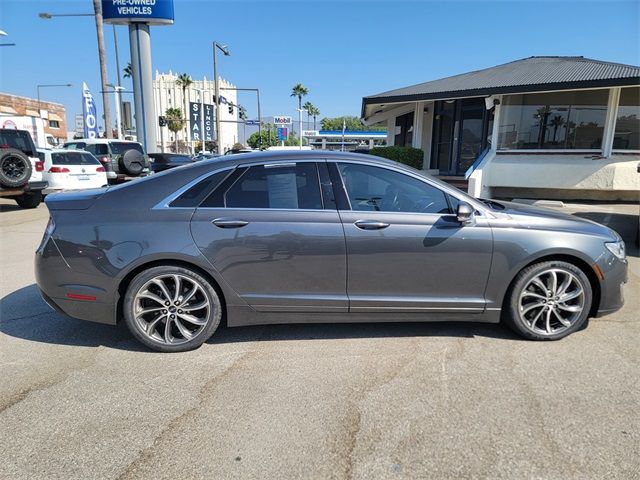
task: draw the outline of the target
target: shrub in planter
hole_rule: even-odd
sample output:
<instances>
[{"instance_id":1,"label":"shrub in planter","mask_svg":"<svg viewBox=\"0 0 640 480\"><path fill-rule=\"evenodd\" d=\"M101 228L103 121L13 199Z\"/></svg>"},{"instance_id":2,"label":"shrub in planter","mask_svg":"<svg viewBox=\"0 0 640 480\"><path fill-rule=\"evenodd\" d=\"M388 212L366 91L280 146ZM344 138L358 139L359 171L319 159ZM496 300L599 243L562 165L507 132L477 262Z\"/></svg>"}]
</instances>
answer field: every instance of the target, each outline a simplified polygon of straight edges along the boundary
<instances>
[{"instance_id":1,"label":"shrub in planter","mask_svg":"<svg viewBox=\"0 0 640 480\"><path fill-rule=\"evenodd\" d=\"M417 169L422 169L423 161L423 150L411 147L391 146L385 147L375 147L370 150L370 154L396 161L403 164L410 166Z\"/></svg>"}]
</instances>

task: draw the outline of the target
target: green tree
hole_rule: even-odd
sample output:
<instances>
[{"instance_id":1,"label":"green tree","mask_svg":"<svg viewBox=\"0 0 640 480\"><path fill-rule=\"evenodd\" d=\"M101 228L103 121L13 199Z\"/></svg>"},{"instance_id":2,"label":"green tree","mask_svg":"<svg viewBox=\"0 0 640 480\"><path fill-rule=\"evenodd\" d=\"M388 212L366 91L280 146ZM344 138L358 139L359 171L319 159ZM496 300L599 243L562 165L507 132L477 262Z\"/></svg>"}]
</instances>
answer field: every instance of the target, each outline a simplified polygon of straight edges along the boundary
<instances>
[{"instance_id":1,"label":"green tree","mask_svg":"<svg viewBox=\"0 0 640 480\"><path fill-rule=\"evenodd\" d=\"M176 85L182 88L183 95L183 99L184 111L185 113L189 111L187 100L186 90L190 87L193 83L191 76L186 73L182 73L184 74L179 75L176 81ZM186 120L184 123L185 135L184 139L188 138L187 130L188 128Z\"/></svg>"},{"instance_id":2,"label":"green tree","mask_svg":"<svg viewBox=\"0 0 640 480\"><path fill-rule=\"evenodd\" d=\"M246 142L248 146L255 149L262 148L266 148L270 146L275 146L279 144L278 140L276 138L274 133L269 130L263 130L260 132L255 132L249 136Z\"/></svg>"},{"instance_id":3,"label":"green tree","mask_svg":"<svg viewBox=\"0 0 640 480\"><path fill-rule=\"evenodd\" d=\"M181 108L171 107L166 110L165 114L167 121L167 126L170 131L174 133L175 141L175 152L178 153L178 142L177 133L184 128L185 122L186 124Z\"/></svg>"},{"instance_id":4,"label":"green tree","mask_svg":"<svg viewBox=\"0 0 640 480\"><path fill-rule=\"evenodd\" d=\"M124 78L132 78L132 66L131 62L128 62L127 66L123 69L123 74Z\"/></svg>"},{"instance_id":5,"label":"green tree","mask_svg":"<svg viewBox=\"0 0 640 480\"><path fill-rule=\"evenodd\" d=\"M302 97L308 95L309 91L302 83L297 83L292 89L291 97L297 97L298 101L299 119L299 128L302 129ZM299 145L302 146L302 137L300 137L300 141Z\"/></svg>"},{"instance_id":6,"label":"green tree","mask_svg":"<svg viewBox=\"0 0 640 480\"><path fill-rule=\"evenodd\" d=\"M321 121L321 129L326 130L341 131L343 127L343 120L346 125L346 130L351 131L382 131L386 130L386 126L376 125L366 125L362 123L361 119L355 116L342 116L344 117L328 118L323 118Z\"/></svg>"},{"instance_id":7,"label":"green tree","mask_svg":"<svg viewBox=\"0 0 640 480\"><path fill-rule=\"evenodd\" d=\"M317 130L316 126L316 122L317 116L321 115L320 114L320 110L317 107L313 106L310 112L310 114L313 118L314 122L314 127L313 125L314 130Z\"/></svg>"}]
</instances>

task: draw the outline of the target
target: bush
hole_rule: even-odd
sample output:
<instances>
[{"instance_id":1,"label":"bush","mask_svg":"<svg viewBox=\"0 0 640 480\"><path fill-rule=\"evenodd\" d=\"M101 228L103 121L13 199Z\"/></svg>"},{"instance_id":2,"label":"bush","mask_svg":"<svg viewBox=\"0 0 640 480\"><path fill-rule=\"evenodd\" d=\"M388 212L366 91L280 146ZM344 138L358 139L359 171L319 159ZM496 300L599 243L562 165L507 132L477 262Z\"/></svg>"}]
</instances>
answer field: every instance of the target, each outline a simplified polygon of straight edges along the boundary
<instances>
[{"instance_id":1,"label":"bush","mask_svg":"<svg viewBox=\"0 0 640 480\"><path fill-rule=\"evenodd\" d=\"M423 157L424 155L423 150L411 147L391 146L385 147L374 147L369 153L380 157L390 159L414 168L421 170L423 165Z\"/></svg>"}]
</instances>

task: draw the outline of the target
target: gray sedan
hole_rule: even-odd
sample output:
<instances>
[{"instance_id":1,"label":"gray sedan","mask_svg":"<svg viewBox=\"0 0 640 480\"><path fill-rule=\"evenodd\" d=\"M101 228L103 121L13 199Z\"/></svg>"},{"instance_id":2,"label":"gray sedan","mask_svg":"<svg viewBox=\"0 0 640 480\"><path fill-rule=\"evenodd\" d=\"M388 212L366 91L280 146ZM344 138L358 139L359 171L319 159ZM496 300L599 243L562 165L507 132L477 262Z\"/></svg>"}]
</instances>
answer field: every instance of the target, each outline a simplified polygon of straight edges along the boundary
<instances>
[{"instance_id":1,"label":"gray sedan","mask_svg":"<svg viewBox=\"0 0 640 480\"><path fill-rule=\"evenodd\" d=\"M604 226L556 212L503 202L478 200L422 172L377 157L321 151L251 153L195 163L126 184L104 189L49 196L46 201L51 217L36 256L37 282L44 298L56 310L76 318L110 324L123 319L134 336L150 348L161 351L182 351L196 348L208 339L224 319L228 326L306 322L471 321L494 323L502 321L523 337L536 340L557 340L585 326L588 317L610 313L622 307L627 268L624 243L616 232Z\"/></svg>"}]
</instances>

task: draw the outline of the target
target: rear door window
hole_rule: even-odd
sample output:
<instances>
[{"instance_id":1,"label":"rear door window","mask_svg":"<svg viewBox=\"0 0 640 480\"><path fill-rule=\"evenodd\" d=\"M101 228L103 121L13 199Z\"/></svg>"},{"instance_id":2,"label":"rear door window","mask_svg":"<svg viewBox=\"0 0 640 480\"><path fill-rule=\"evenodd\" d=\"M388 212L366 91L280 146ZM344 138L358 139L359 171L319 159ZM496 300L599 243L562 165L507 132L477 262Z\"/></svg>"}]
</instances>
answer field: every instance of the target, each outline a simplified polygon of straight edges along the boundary
<instances>
[{"instance_id":1,"label":"rear door window","mask_svg":"<svg viewBox=\"0 0 640 480\"><path fill-rule=\"evenodd\" d=\"M68 151L70 152L51 153L52 160L52 164L57 165L101 165L99 161L95 157L89 153L77 151Z\"/></svg>"},{"instance_id":2,"label":"rear door window","mask_svg":"<svg viewBox=\"0 0 640 480\"><path fill-rule=\"evenodd\" d=\"M133 142L111 142L110 145L111 149L111 153L115 155L119 155L123 154L127 151L133 149L138 151L144 154L143 148L139 143Z\"/></svg>"},{"instance_id":3,"label":"rear door window","mask_svg":"<svg viewBox=\"0 0 640 480\"><path fill-rule=\"evenodd\" d=\"M4 130L0 131L0 147L5 148L13 148L21 151L26 155L32 157L37 157L35 146L29 133L25 131L4 129Z\"/></svg>"},{"instance_id":4,"label":"rear door window","mask_svg":"<svg viewBox=\"0 0 640 480\"><path fill-rule=\"evenodd\" d=\"M226 208L284 209L323 209L318 172L316 163L298 163L296 164L280 164L251 166L234 184L225 194L224 199Z\"/></svg>"}]
</instances>

